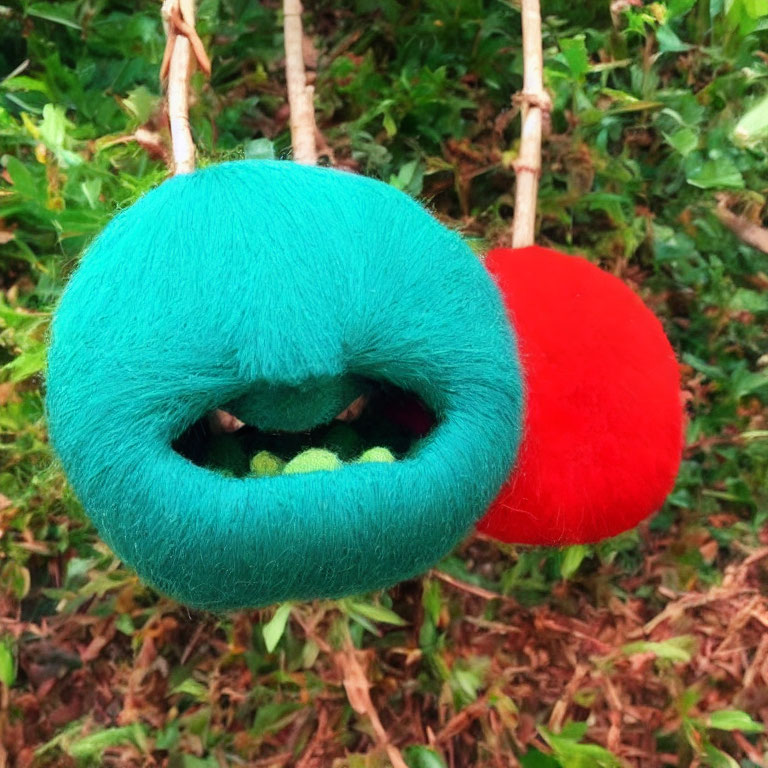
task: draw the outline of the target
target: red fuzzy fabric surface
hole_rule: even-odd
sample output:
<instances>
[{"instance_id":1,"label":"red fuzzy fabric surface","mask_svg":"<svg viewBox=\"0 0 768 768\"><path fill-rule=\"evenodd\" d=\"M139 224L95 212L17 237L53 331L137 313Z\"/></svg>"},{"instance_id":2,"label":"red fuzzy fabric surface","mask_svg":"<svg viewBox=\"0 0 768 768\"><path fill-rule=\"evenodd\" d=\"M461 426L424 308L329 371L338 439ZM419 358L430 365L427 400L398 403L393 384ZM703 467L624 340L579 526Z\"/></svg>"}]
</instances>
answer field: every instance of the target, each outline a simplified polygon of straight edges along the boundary
<instances>
[{"instance_id":1,"label":"red fuzzy fabric surface","mask_svg":"<svg viewBox=\"0 0 768 768\"><path fill-rule=\"evenodd\" d=\"M674 483L682 452L682 418L678 363L659 321L634 292L618 279L582 258L535 246L521 249L494 249L485 261L503 293L510 318L516 330L526 385L526 414L523 440L514 472L477 528L505 542L545 545L561 545L592 542L619 534L659 509Z\"/></svg>"}]
</instances>

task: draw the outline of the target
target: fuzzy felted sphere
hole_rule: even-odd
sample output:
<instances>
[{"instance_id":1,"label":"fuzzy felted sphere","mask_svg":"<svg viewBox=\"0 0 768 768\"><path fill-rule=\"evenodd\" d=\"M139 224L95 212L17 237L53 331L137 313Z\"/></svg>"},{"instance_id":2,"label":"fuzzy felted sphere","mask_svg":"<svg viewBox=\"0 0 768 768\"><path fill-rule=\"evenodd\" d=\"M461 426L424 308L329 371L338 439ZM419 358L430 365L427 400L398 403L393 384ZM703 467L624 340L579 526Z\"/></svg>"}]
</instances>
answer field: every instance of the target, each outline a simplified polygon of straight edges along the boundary
<instances>
[{"instance_id":1,"label":"fuzzy felted sphere","mask_svg":"<svg viewBox=\"0 0 768 768\"><path fill-rule=\"evenodd\" d=\"M513 472L478 529L505 542L545 545L560 545L593 542L626 531L660 508L673 485L682 456L682 419L678 363L658 319L626 284L583 259L538 247L492 250L485 263L500 286L517 335L526 393L523 441Z\"/></svg>"},{"instance_id":2,"label":"fuzzy felted sphere","mask_svg":"<svg viewBox=\"0 0 768 768\"><path fill-rule=\"evenodd\" d=\"M346 173L284 162L240 161L170 179L115 218L91 246L67 286L53 320L47 379L47 412L51 441L78 496L107 543L152 586L190 605L219 610L270 604L279 600L337 596L380 588L424 571L464 537L499 490L514 462L521 424L521 382L514 340L497 286L468 247L407 196L385 184ZM228 477L196 464L173 450L176 439L218 406L260 430L303 430L328 422L373 381L386 382L418 397L435 416L435 427L396 462L349 462L336 470L254 477Z\"/></svg>"}]
</instances>

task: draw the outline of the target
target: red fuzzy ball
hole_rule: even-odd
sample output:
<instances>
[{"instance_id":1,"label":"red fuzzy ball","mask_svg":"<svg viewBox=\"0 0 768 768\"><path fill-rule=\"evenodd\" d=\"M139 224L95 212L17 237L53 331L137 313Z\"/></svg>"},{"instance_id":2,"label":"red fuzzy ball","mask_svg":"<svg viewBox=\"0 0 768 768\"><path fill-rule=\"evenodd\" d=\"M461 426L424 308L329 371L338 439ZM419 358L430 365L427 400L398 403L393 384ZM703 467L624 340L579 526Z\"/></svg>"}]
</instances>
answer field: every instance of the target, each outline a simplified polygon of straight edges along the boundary
<instances>
[{"instance_id":1,"label":"red fuzzy ball","mask_svg":"<svg viewBox=\"0 0 768 768\"><path fill-rule=\"evenodd\" d=\"M526 414L523 440L515 469L486 516L479 522L479 530L506 542L546 545L562 545L592 542L626 531L660 508L673 486L682 453L682 419L678 363L658 319L624 283L584 259L535 246L516 250L498 249L489 252L486 264L500 287L517 335L526 386Z\"/></svg>"}]
</instances>

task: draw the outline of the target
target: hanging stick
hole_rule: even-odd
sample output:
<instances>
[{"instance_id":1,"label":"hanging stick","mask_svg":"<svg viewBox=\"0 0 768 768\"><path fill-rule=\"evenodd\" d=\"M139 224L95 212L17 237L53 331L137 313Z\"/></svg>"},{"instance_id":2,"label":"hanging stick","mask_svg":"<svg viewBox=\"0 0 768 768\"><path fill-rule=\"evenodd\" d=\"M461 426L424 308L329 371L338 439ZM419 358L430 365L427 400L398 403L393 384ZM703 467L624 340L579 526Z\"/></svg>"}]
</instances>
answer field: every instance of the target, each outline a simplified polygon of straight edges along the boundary
<instances>
[{"instance_id":1,"label":"hanging stick","mask_svg":"<svg viewBox=\"0 0 768 768\"><path fill-rule=\"evenodd\" d=\"M167 39L160 75L162 80L167 77L167 103L171 134L173 163L173 174L182 174L194 171L195 165L195 148L191 133L189 121L189 81L194 60L208 76L211 70L210 64L201 41L195 30L195 7L194 0L164 0L161 11Z\"/></svg>"},{"instance_id":2,"label":"hanging stick","mask_svg":"<svg viewBox=\"0 0 768 768\"><path fill-rule=\"evenodd\" d=\"M316 128L314 106L314 88L306 84L306 78L303 51L303 28L301 16L302 8L300 0L284 0L284 38L286 65L286 76L290 114L291 141L294 162L311 165L317 164ZM356 420L365 408L368 398L363 395L355 400L336 417L339 421L347 422Z\"/></svg>"},{"instance_id":3,"label":"hanging stick","mask_svg":"<svg viewBox=\"0 0 768 768\"><path fill-rule=\"evenodd\" d=\"M545 111L549 112L551 106L549 97L543 86L543 63L540 0L522 0L522 29L524 68L523 91L514 99L520 103L522 121L519 157L514 164L516 175L515 201L512 244L516 249L534 244L538 187L541 170L541 142Z\"/></svg>"},{"instance_id":4,"label":"hanging stick","mask_svg":"<svg viewBox=\"0 0 768 768\"><path fill-rule=\"evenodd\" d=\"M313 97L315 88L306 84L306 78L303 53L303 32L301 15L302 9L300 0L284 0L284 38L286 62L286 75L290 113L290 126L294 160L299 163L314 165L317 161L314 108Z\"/></svg>"},{"instance_id":5,"label":"hanging stick","mask_svg":"<svg viewBox=\"0 0 768 768\"><path fill-rule=\"evenodd\" d=\"M204 73L209 76L211 72L211 65L202 43L195 29L195 0L164 0L161 11L167 39L160 71L161 82L167 78L166 92L168 113L171 133L173 175L192 173L195 169L195 147L191 132L189 118L189 81L192 71L193 59ZM209 413L207 419L213 434L238 431L245 423L219 408Z\"/></svg>"}]
</instances>

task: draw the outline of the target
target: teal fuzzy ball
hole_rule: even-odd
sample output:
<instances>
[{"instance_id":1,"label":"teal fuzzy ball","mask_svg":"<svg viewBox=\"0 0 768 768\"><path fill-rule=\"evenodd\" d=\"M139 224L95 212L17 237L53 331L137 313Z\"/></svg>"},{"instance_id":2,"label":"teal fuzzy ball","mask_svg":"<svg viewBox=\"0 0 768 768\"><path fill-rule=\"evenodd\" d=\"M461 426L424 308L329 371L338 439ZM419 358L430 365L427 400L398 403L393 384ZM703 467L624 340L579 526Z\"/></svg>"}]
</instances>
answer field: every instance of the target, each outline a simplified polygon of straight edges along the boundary
<instances>
[{"instance_id":1,"label":"teal fuzzy ball","mask_svg":"<svg viewBox=\"0 0 768 768\"><path fill-rule=\"evenodd\" d=\"M47 415L52 443L79 498L105 540L146 581L188 605L218 610L264 605L283 600L339 596L384 587L424 571L457 544L487 507L507 477L515 457L521 424L521 382L514 341L496 285L467 246L406 195L383 183L337 171L282 162L246 161L224 164L167 181L116 217L89 249L65 291L53 321L47 379ZM334 471L255 477L227 477L182 458L171 445L188 427L218 406L263 429L303 430L332 420L371 380L385 381L417 395L436 414L437 426L402 461L349 463Z\"/></svg>"}]
</instances>

